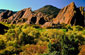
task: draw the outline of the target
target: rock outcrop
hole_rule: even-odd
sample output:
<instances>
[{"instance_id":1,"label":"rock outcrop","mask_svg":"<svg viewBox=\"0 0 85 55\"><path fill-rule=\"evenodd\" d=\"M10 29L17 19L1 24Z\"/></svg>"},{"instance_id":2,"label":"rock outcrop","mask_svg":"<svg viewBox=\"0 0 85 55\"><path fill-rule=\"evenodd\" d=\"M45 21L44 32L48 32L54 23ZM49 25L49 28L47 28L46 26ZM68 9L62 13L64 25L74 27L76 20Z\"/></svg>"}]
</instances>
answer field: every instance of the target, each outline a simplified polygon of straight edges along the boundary
<instances>
[{"instance_id":1,"label":"rock outcrop","mask_svg":"<svg viewBox=\"0 0 85 55\"><path fill-rule=\"evenodd\" d=\"M7 19L11 16L13 15L13 11L7 10L6 11L1 13L0 16L0 21L5 21L5 19Z\"/></svg>"},{"instance_id":2,"label":"rock outcrop","mask_svg":"<svg viewBox=\"0 0 85 55\"><path fill-rule=\"evenodd\" d=\"M12 24L15 24L25 22L28 24L41 24L41 25L48 21L49 20L47 16L40 12L39 13L35 13L31 11L31 8L28 8L24 9L14 14L13 16L9 17L8 22Z\"/></svg>"},{"instance_id":3,"label":"rock outcrop","mask_svg":"<svg viewBox=\"0 0 85 55\"><path fill-rule=\"evenodd\" d=\"M52 22L47 22L41 26L42 28L51 27L52 27L53 22L52 24Z\"/></svg>"},{"instance_id":4,"label":"rock outcrop","mask_svg":"<svg viewBox=\"0 0 85 55\"><path fill-rule=\"evenodd\" d=\"M33 24L39 24L43 25L45 22L49 21L49 18L45 15L43 13L39 12L40 13L35 14L37 13L32 14L32 18L29 20L28 18L28 21L31 21L28 23Z\"/></svg>"},{"instance_id":5,"label":"rock outcrop","mask_svg":"<svg viewBox=\"0 0 85 55\"><path fill-rule=\"evenodd\" d=\"M72 2L72 3L68 5L62 9L61 10L54 7L50 6L45 6L45 7L40 9L33 12L32 10L31 12L31 8L27 8L17 12L17 13L14 14L13 12L8 10L4 12L3 11L0 15L0 21L9 22L7 23L16 24L26 23L29 24L34 24L43 25L40 27L49 27L53 25L51 24L64 24L79 25L84 26L85 24L85 22L84 15L82 15L80 9L75 6L74 2ZM47 15L50 13L50 16L55 13L55 9L56 10L60 11L59 10L61 11L58 13L58 16L56 12L56 18L51 18ZM54 11L50 11L53 9L54 9ZM53 7L52 8L52 9L49 8ZM46 9L48 10L43 10ZM53 16L55 16L54 14Z\"/></svg>"},{"instance_id":6,"label":"rock outcrop","mask_svg":"<svg viewBox=\"0 0 85 55\"><path fill-rule=\"evenodd\" d=\"M29 8L25 9L22 9L24 10L19 11L11 16L10 18L9 16L8 22L12 24L14 23L25 22L25 21L28 17L29 16L31 15L31 9Z\"/></svg>"},{"instance_id":7,"label":"rock outcrop","mask_svg":"<svg viewBox=\"0 0 85 55\"><path fill-rule=\"evenodd\" d=\"M54 24L59 24L57 23L64 24L62 23L66 24L79 25L83 26L84 24L84 17L81 13L78 7L77 9L74 3L75 2L72 2L72 3L60 10L59 14L57 16L53 21Z\"/></svg>"}]
</instances>

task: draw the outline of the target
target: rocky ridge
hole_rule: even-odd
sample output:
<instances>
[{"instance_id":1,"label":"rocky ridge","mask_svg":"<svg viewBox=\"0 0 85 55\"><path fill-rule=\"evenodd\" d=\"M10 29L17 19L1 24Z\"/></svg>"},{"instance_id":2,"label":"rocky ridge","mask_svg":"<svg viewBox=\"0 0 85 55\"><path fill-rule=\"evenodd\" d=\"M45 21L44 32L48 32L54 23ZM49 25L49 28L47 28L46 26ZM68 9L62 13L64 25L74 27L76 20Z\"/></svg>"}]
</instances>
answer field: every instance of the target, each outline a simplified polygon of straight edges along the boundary
<instances>
[{"instance_id":1,"label":"rocky ridge","mask_svg":"<svg viewBox=\"0 0 85 55\"><path fill-rule=\"evenodd\" d=\"M79 9L79 8L76 7L73 1L72 3L60 10L59 14L58 15L53 21L54 24L59 24L57 23L64 24L62 23L66 24L77 25L81 25L81 26L85 25L84 22L84 17L81 13Z\"/></svg>"},{"instance_id":2,"label":"rocky ridge","mask_svg":"<svg viewBox=\"0 0 85 55\"><path fill-rule=\"evenodd\" d=\"M84 26L85 24L84 20L85 20L83 15L81 13L80 9L76 7L75 3L73 2L71 3L65 7L61 9L59 13L58 14L57 16L56 14L56 18L51 18L47 16L49 15L47 15L42 12L38 11L38 10L33 12L32 10L31 12L31 8L26 8L17 12L14 14L13 11L9 11L9 10L6 11L1 13L0 16L0 21L8 22L9 23L14 24L23 23L32 24L43 25L40 27L46 27L53 26L53 24L65 24L78 25Z\"/></svg>"}]
</instances>

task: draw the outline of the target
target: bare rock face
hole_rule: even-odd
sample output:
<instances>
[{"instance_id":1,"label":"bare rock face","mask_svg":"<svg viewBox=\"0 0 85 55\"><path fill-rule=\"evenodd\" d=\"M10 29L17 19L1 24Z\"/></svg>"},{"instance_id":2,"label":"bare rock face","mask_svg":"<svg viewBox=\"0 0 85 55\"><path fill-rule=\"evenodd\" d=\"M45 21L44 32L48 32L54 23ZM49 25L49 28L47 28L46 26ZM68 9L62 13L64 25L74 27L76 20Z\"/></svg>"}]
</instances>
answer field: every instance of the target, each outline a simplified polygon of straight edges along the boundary
<instances>
[{"instance_id":1,"label":"bare rock face","mask_svg":"<svg viewBox=\"0 0 85 55\"><path fill-rule=\"evenodd\" d=\"M52 27L52 22L47 22L40 27L44 28L45 26L45 28L48 27Z\"/></svg>"},{"instance_id":2,"label":"bare rock face","mask_svg":"<svg viewBox=\"0 0 85 55\"><path fill-rule=\"evenodd\" d=\"M75 6L74 2L72 2L72 3L62 9L61 9L59 13L55 19L53 17L52 19L48 17L49 16L41 12L35 13L37 12L33 12L32 13L31 8L27 8L17 12L18 13L13 14L13 12L8 10L7 11L0 14L0 20L3 21L3 19L5 23L6 22L13 24L18 24L22 23L33 24L41 25L43 27L48 27L53 25L51 24L64 24L62 23L66 24L79 25L84 26L85 25L85 21L83 20L85 20L83 15L81 13L80 9Z\"/></svg>"},{"instance_id":3,"label":"bare rock face","mask_svg":"<svg viewBox=\"0 0 85 55\"><path fill-rule=\"evenodd\" d=\"M1 13L0 16L0 21L5 21L5 19L9 19L8 18L13 15L13 12L9 10L6 11Z\"/></svg>"},{"instance_id":4,"label":"bare rock face","mask_svg":"<svg viewBox=\"0 0 85 55\"><path fill-rule=\"evenodd\" d=\"M42 25L49 20L48 17L45 17L47 16L40 12L39 13L35 13L31 11L31 8L27 8L25 9L24 9L14 14L13 16L9 17L8 22L12 24L23 23L23 22L29 24L41 24Z\"/></svg>"},{"instance_id":5,"label":"bare rock face","mask_svg":"<svg viewBox=\"0 0 85 55\"><path fill-rule=\"evenodd\" d=\"M48 21L48 17L45 17L47 16L40 12L36 14L33 14L31 20L30 19L30 24L39 24L43 25L44 23Z\"/></svg>"},{"instance_id":6,"label":"bare rock face","mask_svg":"<svg viewBox=\"0 0 85 55\"><path fill-rule=\"evenodd\" d=\"M15 23L21 22L25 21L28 17L28 15L29 17L31 13L31 9L29 8L25 8L27 9L22 9L24 10L19 11L13 15L14 16L9 17L8 22L12 24Z\"/></svg>"},{"instance_id":7,"label":"bare rock face","mask_svg":"<svg viewBox=\"0 0 85 55\"><path fill-rule=\"evenodd\" d=\"M66 24L79 25L84 25L84 20L83 22L84 18L81 13L79 9L77 8L76 7L73 1L72 3L60 10L59 14L57 16L53 21L54 24L59 24L57 23L64 24L62 23Z\"/></svg>"}]
</instances>

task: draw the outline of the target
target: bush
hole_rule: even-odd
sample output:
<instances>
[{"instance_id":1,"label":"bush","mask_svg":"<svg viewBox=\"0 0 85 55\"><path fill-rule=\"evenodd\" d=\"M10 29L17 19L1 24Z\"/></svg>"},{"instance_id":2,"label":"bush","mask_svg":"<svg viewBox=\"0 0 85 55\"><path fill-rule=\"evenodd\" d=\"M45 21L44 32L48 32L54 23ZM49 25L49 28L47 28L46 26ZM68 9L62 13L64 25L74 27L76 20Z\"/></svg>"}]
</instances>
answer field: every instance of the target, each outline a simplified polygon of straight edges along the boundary
<instances>
[{"instance_id":1,"label":"bush","mask_svg":"<svg viewBox=\"0 0 85 55\"><path fill-rule=\"evenodd\" d=\"M80 52L79 55L85 55L85 45L83 45L78 48L80 48Z\"/></svg>"},{"instance_id":2,"label":"bush","mask_svg":"<svg viewBox=\"0 0 85 55\"><path fill-rule=\"evenodd\" d=\"M46 46L34 45L29 45L28 48L25 49L24 52L20 53L22 55L37 55L35 54L39 55L43 53L47 53L47 47Z\"/></svg>"},{"instance_id":3,"label":"bush","mask_svg":"<svg viewBox=\"0 0 85 55\"><path fill-rule=\"evenodd\" d=\"M5 48L6 47L6 43L2 40L0 38L0 50Z\"/></svg>"}]
</instances>

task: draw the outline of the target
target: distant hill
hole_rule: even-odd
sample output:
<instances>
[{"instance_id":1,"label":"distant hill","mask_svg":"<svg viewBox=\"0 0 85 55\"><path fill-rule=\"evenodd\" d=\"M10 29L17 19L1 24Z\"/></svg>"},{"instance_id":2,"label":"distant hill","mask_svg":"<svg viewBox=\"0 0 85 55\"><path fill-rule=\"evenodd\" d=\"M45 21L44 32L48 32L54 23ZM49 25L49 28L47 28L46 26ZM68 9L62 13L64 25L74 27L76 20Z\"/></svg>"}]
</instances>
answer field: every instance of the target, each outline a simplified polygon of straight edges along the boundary
<instances>
[{"instance_id":1,"label":"distant hill","mask_svg":"<svg viewBox=\"0 0 85 55\"><path fill-rule=\"evenodd\" d=\"M4 12L5 11L7 10L5 9L0 9L0 13Z\"/></svg>"},{"instance_id":2,"label":"distant hill","mask_svg":"<svg viewBox=\"0 0 85 55\"><path fill-rule=\"evenodd\" d=\"M7 9L0 9L0 13L7 11ZM13 11L13 13L16 13L18 11Z\"/></svg>"},{"instance_id":3,"label":"distant hill","mask_svg":"<svg viewBox=\"0 0 85 55\"><path fill-rule=\"evenodd\" d=\"M47 5L39 9L34 11L34 12L39 13L37 12L41 12L47 15L51 18L52 18L56 17L60 10L60 9L55 7L51 5Z\"/></svg>"}]
</instances>

